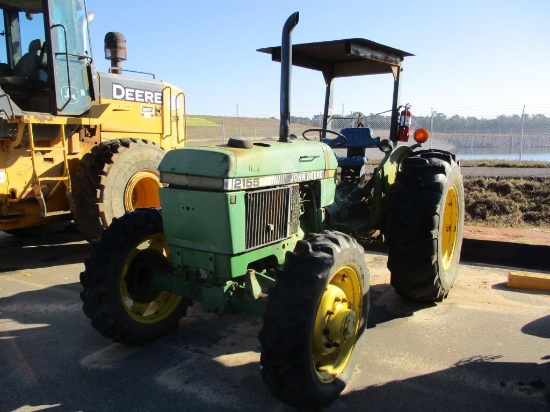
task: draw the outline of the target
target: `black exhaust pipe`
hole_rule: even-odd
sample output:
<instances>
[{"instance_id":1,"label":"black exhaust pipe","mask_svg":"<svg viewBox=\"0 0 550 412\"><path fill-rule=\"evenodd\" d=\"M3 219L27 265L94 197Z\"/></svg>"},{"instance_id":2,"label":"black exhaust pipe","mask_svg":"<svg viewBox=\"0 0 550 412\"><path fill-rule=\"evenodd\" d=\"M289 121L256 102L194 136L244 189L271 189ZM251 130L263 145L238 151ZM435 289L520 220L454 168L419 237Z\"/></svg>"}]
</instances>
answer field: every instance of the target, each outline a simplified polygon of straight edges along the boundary
<instances>
[{"instance_id":1,"label":"black exhaust pipe","mask_svg":"<svg viewBox=\"0 0 550 412\"><path fill-rule=\"evenodd\" d=\"M298 23L299 19L299 12L294 12L287 20L284 25L282 33L281 50L281 75L280 98L280 123L279 142L289 142L290 130L290 87L292 67L292 49L291 32Z\"/></svg>"}]
</instances>

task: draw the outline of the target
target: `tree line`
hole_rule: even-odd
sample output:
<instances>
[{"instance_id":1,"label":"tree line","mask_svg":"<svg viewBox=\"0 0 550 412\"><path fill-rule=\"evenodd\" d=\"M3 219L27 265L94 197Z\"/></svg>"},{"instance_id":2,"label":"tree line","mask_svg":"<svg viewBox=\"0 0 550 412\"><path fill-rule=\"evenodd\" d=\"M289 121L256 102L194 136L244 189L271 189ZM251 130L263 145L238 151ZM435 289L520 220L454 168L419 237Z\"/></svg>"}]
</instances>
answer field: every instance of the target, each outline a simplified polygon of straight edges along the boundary
<instances>
[{"instance_id":1,"label":"tree line","mask_svg":"<svg viewBox=\"0 0 550 412\"><path fill-rule=\"evenodd\" d=\"M519 115L500 115L494 118L481 118L470 116L461 116L457 114L450 116L440 113L434 113L433 116L413 116L413 127L418 128L422 127L435 132L452 133L489 133L493 134L508 133L516 133L523 128L525 133L550 133L550 118L543 114L525 114L523 117ZM343 117L350 117L357 118L361 116L365 125L374 128L382 128L389 127L390 121L390 116L373 114L368 115L360 112L355 112ZM291 116L291 122L320 127L322 123L322 115L316 115L311 118L307 117L295 117Z\"/></svg>"},{"instance_id":2,"label":"tree line","mask_svg":"<svg viewBox=\"0 0 550 412\"><path fill-rule=\"evenodd\" d=\"M438 113L433 116L420 116L416 117L416 127L430 128L433 123L433 130L439 132L456 133L454 132L469 133L489 133L494 134L515 133L523 129L525 133L538 133L543 132L550 133L550 118L542 114L524 115L523 120L521 115L500 115L491 119L468 116L467 117L455 115L448 117L444 114Z\"/></svg>"}]
</instances>

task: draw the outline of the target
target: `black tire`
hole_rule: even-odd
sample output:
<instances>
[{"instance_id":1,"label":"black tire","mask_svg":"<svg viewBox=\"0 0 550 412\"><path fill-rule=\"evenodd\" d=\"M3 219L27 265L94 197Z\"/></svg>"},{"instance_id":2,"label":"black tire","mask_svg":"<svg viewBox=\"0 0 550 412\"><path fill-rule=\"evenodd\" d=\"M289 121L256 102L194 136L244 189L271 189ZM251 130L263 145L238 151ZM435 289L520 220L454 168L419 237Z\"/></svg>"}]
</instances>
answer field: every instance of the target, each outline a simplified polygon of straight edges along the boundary
<instances>
[{"instance_id":1,"label":"black tire","mask_svg":"<svg viewBox=\"0 0 550 412\"><path fill-rule=\"evenodd\" d=\"M164 155L164 151L154 143L148 140L130 139L121 139L108 142L101 143L84 156L78 166L77 172L73 182L73 195L75 202L75 221L78 228L88 240L98 239L104 228L108 227L113 218L122 216L126 211L131 211L138 208L161 207L158 192L160 185L159 181L158 166Z\"/></svg>"},{"instance_id":2,"label":"black tire","mask_svg":"<svg viewBox=\"0 0 550 412\"><path fill-rule=\"evenodd\" d=\"M312 237L307 241L298 241L294 252L289 252L283 270L279 271L276 285L269 290L268 303L259 337L262 348L261 356L262 376L274 396L287 404L302 407L322 407L335 399L342 391L352 375L355 365L365 343L365 335L369 306L369 274L363 248L350 236L337 232L326 231ZM327 370L320 369L322 363Z\"/></svg>"},{"instance_id":3,"label":"black tire","mask_svg":"<svg viewBox=\"0 0 550 412\"><path fill-rule=\"evenodd\" d=\"M150 208L127 213L123 217L114 219L109 228L105 230L99 241L93 245L93 251L85 261L85 271L81 273L80 280L83 287L81 294L84 312L91 320L92 326L106 337L118 342L128 344L143 344L155 340L176 328L180 319L186 315L187 307L193 304L191 300L167 291L151 291L148 287L150 283L150 269L157 268L171 269L168 247L164 239L160 210Z\"/></svg>"},{"instance_id":4,"label":"black tire","mask_svg":"<svg viewBox=\"0 0 550 412\"><path fill-rule=\"evenodd\" d=\"M461 250L464 220L464 192L461 171L453 156L447 152L434 150L418 151L412 156L404 160L391 195L387 237L388 253L388 268L391 273L391 283L397 293L403 297L420 302L429 302L442 301L448 294L454 283L457 273Z\"/></svg>"}]
</instances>

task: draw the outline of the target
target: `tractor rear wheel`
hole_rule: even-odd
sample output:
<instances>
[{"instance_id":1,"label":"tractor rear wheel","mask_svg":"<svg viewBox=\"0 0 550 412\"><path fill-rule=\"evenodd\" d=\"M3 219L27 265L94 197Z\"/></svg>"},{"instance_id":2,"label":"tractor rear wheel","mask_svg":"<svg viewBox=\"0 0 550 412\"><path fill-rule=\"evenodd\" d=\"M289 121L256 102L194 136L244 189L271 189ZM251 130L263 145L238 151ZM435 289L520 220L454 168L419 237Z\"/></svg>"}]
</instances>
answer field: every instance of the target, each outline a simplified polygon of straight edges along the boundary
<instances>
[{"instance_id":1,"label":"tractor rear wheel","mask_svg":"<svg viewBox=\"0 0 550 412\"><path fill-rule=\"evenodd\" d=\"M276 285L269 290L268 303L259 337L262 347L261 357L262 377L275 397L290 405L302 407L321 407L334 400L344 388L352 374L365 342L365 334L369 305L369 274L363 249L351 236L337 232L326 231L315 235L307 241L298 241L294 252L288 254L284 269L278 272Z\"/></svg>"},{"instance_id":2,"label":"tractor rear wheel","mask_svg":"<svg viewBox=\"0 0 550 412\"><path fill-rule=\"evenodd\" d=\"M164 239L161 214L159 210L152 208L129 212L120 218L116 218L94 246L92 253L85 261L85 271L81 273L80 280L83 287L81 294L84 312L91 320L92 326L106 337L118 342L128 344L141 344L152 341L175 329L192 301L179 295L166 291L158 291L151 287L152 272L156 267L170 271L169 249Z\"/></svg>"},{"instance_id":3,"label":"tractor rear wheel","mask_svg":"<svg viewBox=\"0 0 550 412\"><path fill-rule=\"evenodd\" d=\"M164 155L163 150L151 141L135 139L121 139L102 143L95 147L83 157L78 167L73 187L75 206L75 220L78 228L87 239L91 240L99 238L104 228L108 227L113 218L122 216L126 211L131 211L139 208L160 207L158 190L161 185L159 181L158 166Z\"/></svg>"},{"instance_id":4,"label":"tractor rear wheel","mask_svg":"<svg viewBox=\"0 0 550 412\"><path fill-rule=\"evenodd\" d=\"M464 191L460 168L450 153L436 150L419 151L404 160L391 195L387 237L388 249L388 268L391 273L391 284L399 295L412 300L422 302L442 301L447 295L455 282L461 251L464 216Z\"/></svg>"}]
</instances>

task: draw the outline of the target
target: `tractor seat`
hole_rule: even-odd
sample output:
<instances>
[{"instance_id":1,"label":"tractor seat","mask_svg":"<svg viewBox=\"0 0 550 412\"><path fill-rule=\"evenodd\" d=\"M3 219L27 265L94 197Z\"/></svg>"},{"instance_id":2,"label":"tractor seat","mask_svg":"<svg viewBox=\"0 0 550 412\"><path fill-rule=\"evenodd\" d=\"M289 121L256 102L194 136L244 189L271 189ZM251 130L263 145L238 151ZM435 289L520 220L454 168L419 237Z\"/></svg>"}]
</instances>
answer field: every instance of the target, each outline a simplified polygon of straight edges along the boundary
<instances>
[{"instance_id":1,"label":"tractor seat","mask_svg":"<svg viewBox=\"0 0 550 412\"><path fill-rule=\"evenodd\" d=\"M372 148L377 147L380 142L380 137L372 137L370 128L366 127L358 127L356 128L345 128L340 131L346 138L347 140L345 144L338 146L340 148L346 148L347 150L346 156L337 156L337 159L339 167L352 169L361 168L366 163L367 159L365 152L365 148Z\"/></svg>"},{"instance_id":2,"label":"tractor seat","mask_svg":"<svg viewBox=\"0 0 550 412\"><path fill-rule=\"evenodd\" d=\"M349 157L337 156L337 158L338 166L342 168L354 168L361 167L365 164L367 160L367 156L355 156Z\"/></svg>"}]
</instances>

